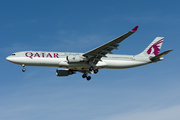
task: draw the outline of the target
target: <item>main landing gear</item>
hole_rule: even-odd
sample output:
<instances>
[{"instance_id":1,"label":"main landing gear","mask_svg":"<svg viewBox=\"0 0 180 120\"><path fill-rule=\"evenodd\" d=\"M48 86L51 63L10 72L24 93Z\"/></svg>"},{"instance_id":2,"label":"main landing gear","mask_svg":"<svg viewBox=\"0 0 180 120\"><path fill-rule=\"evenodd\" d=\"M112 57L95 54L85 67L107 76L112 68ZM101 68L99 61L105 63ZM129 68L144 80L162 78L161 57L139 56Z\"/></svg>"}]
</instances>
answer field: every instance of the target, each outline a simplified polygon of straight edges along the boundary
<instances>
[{"instance_id":1,"label":"main landing gear","mask_svg":"<svg viewBox=\"0 0 180 120\"><path fill-rule=\"evenodd\" d=\"M97 74L98 73L98 69L94 69L94 67L92 65L89 69L90 72Z\"/></svg>"},{"instance_id":2,"label":"main landing gear","mask_svg":"<svg viewBox=\"0 0 180 120\"><path fill-rule=\"evenodd\" d=\"M82 76L82 78L85 78L89 81L91 78L91 76L87 76L87 73L84 73Z\"/></svg>"},{"instance_id":3,"label":"main landing gear","mask_svg":"<svg viewBox=\"0 0 180 120\"><path fill-rule=\"evenodd\" d=\"M98 69L93 69L95 68L91 66L89 69L89 71L92 75L94 73L97 74L98 73ZM85 78L89 81L91 78L91 76L87 76L87 73L84 73L82 76L82 78Z\"/></svg>"},{"instance_id":4,"label":"main landing gear","mask_svg":"<svg viewBox=\"0 0 180 120\"><path fill-rule=\"evenodd\" d=\"M22 64L22 72L25 72L26 71L25 66L26 65Z\"/></svg>"}]
</instances>

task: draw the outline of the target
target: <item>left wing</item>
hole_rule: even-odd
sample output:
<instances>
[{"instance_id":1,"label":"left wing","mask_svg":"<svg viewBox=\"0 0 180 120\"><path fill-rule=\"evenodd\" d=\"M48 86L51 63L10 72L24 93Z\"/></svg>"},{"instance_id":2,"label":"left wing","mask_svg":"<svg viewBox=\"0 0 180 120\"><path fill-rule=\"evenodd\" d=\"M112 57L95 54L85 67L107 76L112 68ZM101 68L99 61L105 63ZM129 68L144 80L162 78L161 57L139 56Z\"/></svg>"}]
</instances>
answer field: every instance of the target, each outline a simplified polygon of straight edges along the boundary
<instances>
[{"instance_id":1,"label":"left wing","mask_svg":"<svg viewBox=\"0 0 180 120\"><path fill-rule=\"evenodd\" d=\"M135 27L130 31L119 37L113 40L108 42L108 43L102 45L94 49L83 54L83 56L85 56L91 63L89 64L94 64L94 65L98 63L98 61L100 61L102 57L106 57L105 55L109 53L113 53L111 51L115 49L119 49L117 47L119 46L118 42L119 43L121 42L132 34L137 31L138 27L137 25L136 27Z\"/></svg>"}]
</instances>

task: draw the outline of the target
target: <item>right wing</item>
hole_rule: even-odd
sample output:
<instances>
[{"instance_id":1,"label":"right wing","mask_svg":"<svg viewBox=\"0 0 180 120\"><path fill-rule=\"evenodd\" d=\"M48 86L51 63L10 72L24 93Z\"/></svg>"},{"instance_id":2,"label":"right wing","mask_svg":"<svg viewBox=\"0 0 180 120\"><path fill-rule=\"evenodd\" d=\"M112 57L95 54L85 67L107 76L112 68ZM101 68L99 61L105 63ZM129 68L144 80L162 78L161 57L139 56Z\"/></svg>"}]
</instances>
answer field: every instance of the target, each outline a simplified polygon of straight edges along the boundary
<instances>
[{"instance_id":1,"label":"right wing","mask_svg":"<svg viewBox=\"0 0 180 120\"><path fill-rule=\"evenodd\" d=\"M108 42L108 43L102 45L94 49L83 54L84 57L85 55L86 59L87 57L90 62L91 60L91 63L95 65L96 64L99 62L102 57L106 57L105 55L109 53L113 53L111 51L115 49L118 49L116 48L120 45L119 44L117 44L121 42L132 34L137 31L138 27L137 25L136 27L135 27L130 31L119 37L113 40Z\"/></svg>"}]
</instances>

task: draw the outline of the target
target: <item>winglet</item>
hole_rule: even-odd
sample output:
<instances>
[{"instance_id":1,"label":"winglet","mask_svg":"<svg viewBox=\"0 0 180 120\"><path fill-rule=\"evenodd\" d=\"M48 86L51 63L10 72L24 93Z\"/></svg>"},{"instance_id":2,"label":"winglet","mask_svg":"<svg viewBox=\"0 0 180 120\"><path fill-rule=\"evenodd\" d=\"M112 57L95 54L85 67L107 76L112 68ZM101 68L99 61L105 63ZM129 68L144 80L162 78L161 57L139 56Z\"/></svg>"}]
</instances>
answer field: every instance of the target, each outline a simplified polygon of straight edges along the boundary
<instances>
[{"instance_id":1,"label":"winglet","mask_svg":"<svg viewBox=\"0 0 180 120\"><path fill-rule=\"evenodd\" d=\"M131 31L133 32L137 31L137 30L139 26L134 27Z\"/></svg>"}]
</instances>

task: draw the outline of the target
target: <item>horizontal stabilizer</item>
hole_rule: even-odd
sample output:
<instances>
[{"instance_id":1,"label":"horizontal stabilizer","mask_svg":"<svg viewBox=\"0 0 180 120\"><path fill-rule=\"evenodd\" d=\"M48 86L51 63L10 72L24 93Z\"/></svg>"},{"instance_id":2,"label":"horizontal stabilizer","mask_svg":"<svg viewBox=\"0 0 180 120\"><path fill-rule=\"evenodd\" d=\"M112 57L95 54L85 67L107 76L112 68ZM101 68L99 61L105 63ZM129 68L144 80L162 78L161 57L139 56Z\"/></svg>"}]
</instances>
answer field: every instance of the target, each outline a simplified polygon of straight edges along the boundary
<instances>
[{"instance_id":1,"label":"horizontal stabilizer","mask_svg":"<svg viewBox=\"0 0 180 120\"><path fill-rule=\"evenodd\" d=\"M173 50L173 49L169 50L168 50L154 57L150 58L150 60L155 61L159 59L167 54Z\"/></svg>"}]
</instances>

